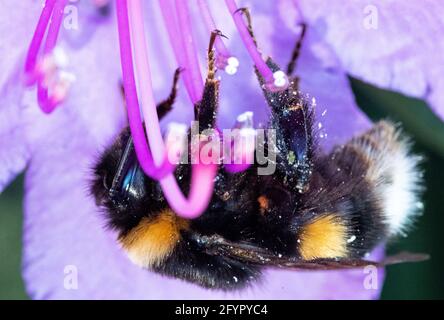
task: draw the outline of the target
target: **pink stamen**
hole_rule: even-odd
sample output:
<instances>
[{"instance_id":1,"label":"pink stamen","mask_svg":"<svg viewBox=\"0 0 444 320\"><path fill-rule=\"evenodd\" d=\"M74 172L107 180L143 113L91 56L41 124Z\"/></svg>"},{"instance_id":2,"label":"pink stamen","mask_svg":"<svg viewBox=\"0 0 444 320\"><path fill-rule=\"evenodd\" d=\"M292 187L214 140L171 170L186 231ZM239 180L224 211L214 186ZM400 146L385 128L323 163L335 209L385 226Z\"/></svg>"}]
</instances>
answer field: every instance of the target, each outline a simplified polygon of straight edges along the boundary
<instances>
[{"instance_id":1,"label":"pink stamen","mask_svg":"<svg viewBox=\"0 0 444 320\"><path fill-rule=\"evenodd\" d=\"M136 61L136 69L139 86L149 93L142 93L142 103L147 105L145 111L152 114L145 114L146 124L148 131L148 140L152 149L157 151L154 155L154 162L158 165L162 162L167 163L165 155L165 146L161 134L153 97L143 24L141 0L131 0L130 5L131 25L134 38L134 54ZM116 0L120 43L124 86L128 109L128 115L137 155L142 167L147 174L154 168L153 163L147 163L151 166L142 165L142 160L147 160L145 156L152 157L145 140L138 108L137 94L134 75L134 67L132 61L131 44L129 28L127 0ZM180 216L190 219L199 216L206 208L212 196L215 176L217 172L217 164L204 165L200 163L193 166L190 191L188 200L183 194L174 176L171 172L161 178L159 182L166 198L172 209ZM141 144L144 148L145 159L139 158ZM159 131L153 133L149 131ZM150 170L145 171L145 167Z\"/></svg>"},{"instance_id":2,"label":"pink stamen","mask_svg":"<svg viewBox=\"0 0 444 320\"><path fill-rule=\"evenodd\" d=\"M137 157L142 168L146 174L154 179L161 179L174 170L174 166L167 161L163 161L162 165L158 167L154 166L154 161L149 147L147 143L140 113L140 109L137 94L132 56L127 3L126 0L118 0L116 1L121 61L124 89L127 106L129 124ZM146 123L148 130L151 123Z\"/></svg>"},{"instance_id":3,"label":"pink stamen","mask_svg":"<svg viewBox=\"0 0 444 320\"><path fill-rule=\"evenodd\" d=\"M25 63L25 74L27 78L25 79L27 85L33 85L37 81L39 76L36 72L36 67L38 54L50 19L53 11L56 0L47 0L44 6L29 47Z\"/></svg>"},{"instance_id":4,"label":"pink stamen","mask_svg":"<svg viewBox=\"0 0 444 320\"><path fill-rule=\"evenodd\" d=\"M236 57L232 56L229 51L226 47L220 35L215 39L215 46L217 54L216 63L217 67L225 70L228 74L232 75L236 73L239 62ZM216 30L218 30L215 23L208 6L207 2L204 0L198 0L198 4L204 21L208 31L210 33Z\"/></svg>"},{"instance_id":5,"label":"pink stamen","mask_svg":"<svg viewBox=\"0 0 444 320\"><path fill-rule=\"evenodd\" d=\"M156 108L156 104L152 87L151 71L150 69L148 53L146 49L146 43L145 34L143 30L144 27L142 11L143 10L140 1L129 1L129 17L132 42L134 51L133 52L135 64L136 77L139 85L140 103L146 127L146 133L148 141L154 143L149 143L155 165L158 166L165 160L165 149L163 143L156 143L164 140L162 136Z\"/></svg>"},{"instance_id":6,"label":"pink stamen","mask_svg":"<svg viewBox=\"0 0 444 320\"><path fill-rule=\"evenodd\" d=\"M197 164L193 166L191 182L191 188L188 197L188 199L184 196L173 175L170 175L160 181L165 197L174 212L178 215L184 218L191 219L199 217L206 209L211 199L214 188L214 180L217 173L217 166L214 164L203 165L205 164Z\"/></svg>"},{"instance_id":7,"label":"pink stamen","mask_svg":"<svg viewBox=\"0 0 444 320\"><path fill-rule=\"evenodd\" d=\"M48 24L50 24L46 38L43 53L44 57L50 56L55 47L63 18L64 8L66 4L67 0L47 0L43 9L32 40L28 52L25 65L26 84L31 85L37 82L37 88L38 102L40 107L43 112L48 113L52 112L55 108L65 97L67 93L65 83L57 85L55 89L56 93L50 96L48 92L48 81L44 70L37 64L38 55ZM65 88L62 90L63 85Z\"/></svg>"},{"instance_id":8,"label":"pink stamen","mask_svg":"<svg viewBox=\"0 0 444 320\"><path fill-rule=\"evenodd\" d=\"M46 40L44 50L43 49L44 56L50 55L56 45L58 36L63 18L64 10L67 0L58 0L55 4ZM38 102L43 112L47 113L51 113L60 102L64 100L64 96L56 95L49 95L48 91L48 87L41 79L37 83L37 88Z\"/></svg>"},{"instance_id":9,"label":"pink stamen","mask_svg":"<svg viewBox=\"0 0 444 320\"><path fill-rule=\"evenodd\" d=\"M178 19L178 23L181 31L181 35L180 39L175 39L178 41L182 41L182 45L184 50L183 52L185 56L184 60L185 64L184 73L189 73L193 91L193 96L192 100L193 104L194 104L201 100L202 95L203 91L203 81L199 65L196 49L193 38L188 6L188 1L176 0L176 10Z\"/></svg>"},{"instance_id":10,"label":"pink stamen","mask_svg":"<svg viewBox=\"0 0 444 320\"><path fill-rule=\"evenodd\" d=\"M288 78L282 71L278 71L273 73L263 59L255 44L253 39L250 34L242 16L242 14L239 10L234 0L225 0L228 9L233 18L242 40L254 63L259 72L265 80L267 89L271 91L278 91L285 90L288 86L289 83Z\"/></svg>"},{"instance_id":11,"label":"pink stamen","mask_svg":"<svg viewBox=\"0 0 444 320\"><path fill-rule=\"evenodd\" d=\"M177 20L175 7L173 1L174 0L160 0L159 2L163 18L174 54L178 64L181 68L185 69L186 65L186 58L184 54L184 49L182 43ZM195 100L193 87L191 81L189 72L183 72L181 76L185 84L186 89L189 96L192 101Z\"/></svg>"},{"instance_id":12,"label":"pink stamen","mask_svg":"<svg viewBox=\"0 0 444 320\"><path fill-rule=\"evenodd\" d=\"M61 24L63 19L64 9L65 5L68 0L57 0L53 11L47 36L44 50L44 54L49 54L54 48L56 44L60 29Z\"/></svg>"}]
</instances>

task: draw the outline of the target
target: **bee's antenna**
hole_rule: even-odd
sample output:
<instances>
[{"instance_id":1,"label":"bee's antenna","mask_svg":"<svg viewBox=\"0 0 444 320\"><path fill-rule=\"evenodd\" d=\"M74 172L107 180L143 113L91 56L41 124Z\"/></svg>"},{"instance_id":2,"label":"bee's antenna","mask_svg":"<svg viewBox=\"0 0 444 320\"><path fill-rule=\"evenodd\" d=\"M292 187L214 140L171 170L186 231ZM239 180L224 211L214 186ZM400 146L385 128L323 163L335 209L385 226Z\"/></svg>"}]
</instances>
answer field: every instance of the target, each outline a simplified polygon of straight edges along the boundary
<instances>
[{"instance_id":1,"label":"bee's antenna","mask_svg":"<svg viewBox=\"0 0 444 320\"><path fill-rule=\"evenodd\" d=\"M168 97L157 105L157 111L159 119L160 120L169 113L172 109L177 96L177 91L178 83L180 76L180 75L183 70L182 68L178 68L175 70L172 87L170 93Z\"/></svg>"}]
</instances>

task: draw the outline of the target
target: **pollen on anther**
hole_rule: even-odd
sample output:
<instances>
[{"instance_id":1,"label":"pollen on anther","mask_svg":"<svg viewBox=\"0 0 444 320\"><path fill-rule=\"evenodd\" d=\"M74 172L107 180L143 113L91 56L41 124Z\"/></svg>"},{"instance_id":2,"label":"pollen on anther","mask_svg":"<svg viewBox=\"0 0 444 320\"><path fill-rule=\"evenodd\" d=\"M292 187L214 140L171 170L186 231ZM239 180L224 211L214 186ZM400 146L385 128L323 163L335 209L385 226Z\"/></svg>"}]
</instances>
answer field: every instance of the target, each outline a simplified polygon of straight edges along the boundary
<instances>
[{"instance_id":1,"label":"pollen on anther","mask_svg":"<svg viewBox=\"0 0 444 320\"><path fill-rule=\"evenodd\" d=\"M226 65L224 69L227 74L232 75L236 74L239 64L238 58L231 56L226 61Z\"/></svg>"}]
</instances>

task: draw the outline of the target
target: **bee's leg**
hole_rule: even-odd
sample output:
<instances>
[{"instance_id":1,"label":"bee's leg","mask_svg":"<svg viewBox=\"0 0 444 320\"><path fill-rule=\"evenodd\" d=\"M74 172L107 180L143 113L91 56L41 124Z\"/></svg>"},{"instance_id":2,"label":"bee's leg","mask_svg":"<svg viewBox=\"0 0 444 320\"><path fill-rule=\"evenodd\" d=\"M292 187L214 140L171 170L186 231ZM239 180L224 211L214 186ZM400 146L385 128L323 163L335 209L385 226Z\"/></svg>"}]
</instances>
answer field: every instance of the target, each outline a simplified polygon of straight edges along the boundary
<instances>
[{"instance_id":1,"label":"bee's leg","mask_svg":"<svg viewBox=\"0 0 444 320\"><path fill-rule=\"evenodd\" d=\"M316 148L313 133L314 111L311 104L303 98L297 88L298 84L297 79L291 79L290 85L286 90L279 92L274 92L267 90L264 79L256 69L257 76L263 90L264 95L269 106L272 114L271 128L275 129L277 134L277 153L278 164L285 173L284 179L287 183L289 188L301 193L307 190L312 171L314 152ZM270 58L267 58L267 64L273 72L280 70L279 66Z\"/></svg>"},{"instance_id":2,"label":"bee's leg","mask_svg":"<svg viewBox=\"0 0 444 320\"><path fill-rule=\"evenodd\" d=\"M280 92L272 92L266 89L262 77L257 73L260 82L262 86L264 95L271 109L272 115L271 127L277 131L277 138L278 158L285 176L289 188L293 188L296 191L302 193L306 191L308 187L313 165L314 152L316 148L313 134L314 110L311 103L302 97L297 88L297 80L292 78L289 88ZM267 59L267 63L273 72L280 69L271 59Z\"/></svg>"},{"instance_id":3,"label":"bee's leg","mask_svg":"<svg viewBox=\"0 0 444 320\"><path fill-rule=\"evenodd\" d=\"M261 273L259 267L253 264L226 255L208 254L206 248L205 244L196 241L193 230L183 230L181 234L182 239L176 245L172 253L163 261L153 267L155 271L178 278L193 282L207 288L231 290L243 288L260 277Z\"/></svg>"},{"instance_id":4,"label":"bee's leg","mask_svg":"<svg viewBox=\"0 0 444 320\"><path fill-rule=\"evenodd\" d=\"M179 68L178 67L175 71L173 80L173 84L170 93L168 97L157 105L157 112L159 120L160 120L170 112L177 96L177 89L181 71L183 71ZM120 88L122 97L125 103L124 87L122 83L120 83Z\"/></svg>"},{"instance_id":5,"label":"bee's leg","mask_svg":"<svg viewBox=\"0 0 444 320\"><path fill-rule=\"evenodd\" d=\"M300 53L302 46L303 41L306 33L306 29L307 27L305 23L300 24L301 28L301 32L292 52L291 58L287 66L287 70L286 71L287 75L291 76L296 68L297 61L300 55Z\"/></svg>"},{"instance_id":6,"label":"bee's leg","mask_svg":"<svg viewBox=\"0 0 444 320\"><path fill-rule=\"evenodd\" d=\"M287 89L279 92L273 92L267 89L265 85L265 80L256 68L256 73L267 102L271 109L272 115L272 120L271 127L277 130L278 148L278 164L284 174L289 188L293 188L299 192L305 192L308 186L309 179L312 171L312 160L315 147L312 136L313 111L310 106L300 95L298 91L298 79L294 78L290 79L290 84ZM248 30L256 45L257 46L252 27L252 20L248 9L240 8L246 18ZM271 58L267 58L266 63L273 73L281 69ZM299 40L293 53L294 63L299 55L302 39L305 32L305 25L302 36Z\"/></svg>"},{"instance_id":7,"label":"bee's leg","mask_svg":"<svg viewBox=\"0 0 444 320\"><path fill-rule=\"evenodd\" d=\"M157 113L160 121L168 112L170 112L177 96L177 89L181 71L182 71L179 67L175 70L172 87L170 93L168 97L157 105Z\"/></svg>"},{"instance_id":8,"label":"bee's leg","mask_svg":"<svg viewBox=\"0 0 444 320\"><path fill-rule=\"evenodd\" d=\"M220 31L216 31L218 30L212 32L210 39L208 50L208 67L207 76L203 92L202 98L195 106L195 120L199 122L199 132L206 129L213 128L216 118L216 114L218 107L219 81L215 77L216 70L215 61L215 54L213 48L214 42L217 36L221 35Z\"/></svg>"}]
</instances>

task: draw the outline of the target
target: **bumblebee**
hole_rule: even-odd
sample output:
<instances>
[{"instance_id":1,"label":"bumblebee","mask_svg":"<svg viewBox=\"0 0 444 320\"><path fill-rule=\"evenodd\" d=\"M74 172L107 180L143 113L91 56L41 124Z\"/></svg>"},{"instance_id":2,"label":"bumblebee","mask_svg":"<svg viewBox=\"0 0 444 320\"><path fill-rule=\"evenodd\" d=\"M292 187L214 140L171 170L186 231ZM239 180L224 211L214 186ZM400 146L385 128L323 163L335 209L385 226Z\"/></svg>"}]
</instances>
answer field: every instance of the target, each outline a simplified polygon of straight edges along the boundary
<instances>
[{"instance_id":1,"label":"bumblebee","mask_svg":"<svg viewBox=\"0 0 444 320\"><path fill-rule=\"evenodd\" d=\"M229 290L240 289L259 279L263 267L276 267L315 270L353 268L370 264L382 264L422 258L417 256L401 256L382 263L370 262L362 259L377 246L407 231L409 224L419 211L422 176L418 166L421 158L410 153L410 143L393 123L386 121L378 122L368 131L335 148L328 155L322 151L315 138L313 109L298 89L298 79L292 76L288 89L280 92L272 92L265 89L264 79L256 72L258 80L271 111L269 127L276 130L276 171L271 175L257 175L257 169L260 165L255 163L241 173L228 173L221 168L218 172L211 201L205 212L199 218L188 220L179 217L170 209L157 182L146 176L138 163L129 129L124 129L95 165L91 191L104 213L108 226L117 231L119 243L131 261L143 268L195 283L206 288ZM208 71L202 99L195 107L195 118L201 128L214 128L218 103L219 82L215 77L215 57L212 49L213 35L208 52ZM160 119L171 109L175 99L180 71L176 71L170 96L157 106ZM183 191L188 192L191 173L191 164L180 164L174 173ZM297 44L287 71L293 71L301 40ZM280 69L270 57L266 62L273 72Z\"/></svg>"}]
</instances>

